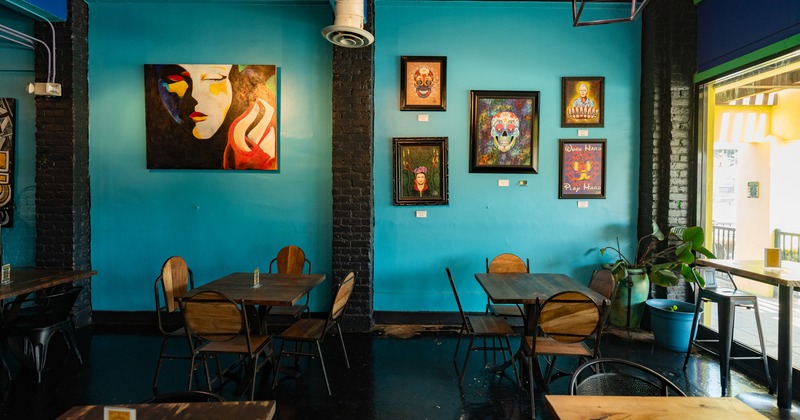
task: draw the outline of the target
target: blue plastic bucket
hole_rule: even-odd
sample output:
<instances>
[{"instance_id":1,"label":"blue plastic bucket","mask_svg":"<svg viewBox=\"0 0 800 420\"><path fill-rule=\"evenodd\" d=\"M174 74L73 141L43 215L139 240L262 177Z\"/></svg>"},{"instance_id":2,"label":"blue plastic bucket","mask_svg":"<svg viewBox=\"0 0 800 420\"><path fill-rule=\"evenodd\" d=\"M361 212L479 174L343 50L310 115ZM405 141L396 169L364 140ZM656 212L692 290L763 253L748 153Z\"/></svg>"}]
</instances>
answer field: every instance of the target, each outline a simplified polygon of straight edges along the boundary
<instances>
[{"instance_id":1,"label":"blue plastic bucket","mask_svg":"<svg viewBox=\"0 0 800 420\"><path fill-rule=\"evenodd\" d=\"M669 299L650 299L645 302L649 309L651 317L651 326L653 331L656 344L667 349L678 352L686 352L688 348L695 309L695 304ZM675 310L670 309L674 306L678 308ZM699 313L702 314L702 307Z\"/></svg>"}]
</instances>

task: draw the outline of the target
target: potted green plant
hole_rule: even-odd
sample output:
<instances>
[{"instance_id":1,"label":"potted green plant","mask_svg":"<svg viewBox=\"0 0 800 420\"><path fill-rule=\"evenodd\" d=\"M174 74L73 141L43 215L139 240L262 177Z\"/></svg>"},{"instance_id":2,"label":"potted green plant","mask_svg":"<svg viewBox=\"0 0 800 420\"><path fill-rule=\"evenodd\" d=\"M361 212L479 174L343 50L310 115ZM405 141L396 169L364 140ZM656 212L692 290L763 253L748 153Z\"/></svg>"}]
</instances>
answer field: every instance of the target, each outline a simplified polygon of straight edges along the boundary
<instances>
[{"instance_id":1,"label":"potted green plant","mask_svg":"<svg viewBox=\"0 0 800 420\"><path fill-rule=\"evenodd\" d=\"M654 221L652 233L644 236L638 241L633 258L628 258L621 252L619 244L600 249L601 256L610 251L615 252L618 258L615 262L605 265L613 274L616 280L625 283L620 286L613 302L609 318L612 325L631 328L638 328L648 295L650 283L666 287L676 285L679 280L677 271L689 282L697 281L700 287L704 287L705 281L701 276L693 274L691 265L695 260L696 252L711 258L715 258L713 254L703 246L704 240L704 230L699 226L685 227L672 227L665 235Z\"/></svg>"}]
</instances>

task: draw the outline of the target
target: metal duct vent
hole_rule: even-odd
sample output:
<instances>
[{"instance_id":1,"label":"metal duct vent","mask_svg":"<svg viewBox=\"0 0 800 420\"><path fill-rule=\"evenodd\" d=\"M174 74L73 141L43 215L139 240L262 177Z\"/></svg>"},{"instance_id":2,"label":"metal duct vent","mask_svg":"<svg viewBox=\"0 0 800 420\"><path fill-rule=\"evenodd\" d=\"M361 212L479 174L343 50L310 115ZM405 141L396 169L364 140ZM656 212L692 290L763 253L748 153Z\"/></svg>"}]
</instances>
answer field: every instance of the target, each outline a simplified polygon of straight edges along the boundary
<instances>
[{"instance_id":1,"label":"metal duct vent","mask_svg":"<svg viewBox=\"0 0 800 420\"><path fill-rule=\"evenodd\" d=\"M364 15L364 2L361 0L336 0L334 8L335 20L333 25L325 27L321 33L328 41L336 45L349 48L358 48L368 46L374 42L374 36L367 31L363 29Z\"/></svg>"}]
</instances>

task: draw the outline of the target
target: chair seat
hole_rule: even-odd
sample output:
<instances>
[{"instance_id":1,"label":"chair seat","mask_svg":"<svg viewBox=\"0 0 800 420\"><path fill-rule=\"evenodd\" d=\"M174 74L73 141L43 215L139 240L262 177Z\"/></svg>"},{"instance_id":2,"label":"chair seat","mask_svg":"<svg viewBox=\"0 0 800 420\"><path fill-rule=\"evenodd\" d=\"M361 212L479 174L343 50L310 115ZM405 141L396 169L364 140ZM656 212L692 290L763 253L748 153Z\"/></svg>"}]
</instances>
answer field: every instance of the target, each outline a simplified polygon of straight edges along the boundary
<instances>
[{"instance_id":1,"label":"chair seat","mask_svg":"<svg viewBox=\"0 0 800 420\"><path fill-rule=\"evenodd\" d=\"M492 316L484 316L478 315L476 316L468 316L466 317L472 329L474 335L479 336L484 336L507 337L517 335L517 334L503 318Z\"/></svg>"},{"instance_id":2,"label":"chair seat","mask_svg":"<svg viewBox=\"0 0 800 420\"><path fill-rule=\"evenodd\" d=\"M537 354L544 354L558 356L588 357L592 357L592 352L583 342L575 343L568 343L560 342L548 337L535 337L536 341L536 350ZM528 354L532 353L533 345L533 341L534 337L526 336L523 341L523 349Z\"/></svg>"},{"instance_id":3,"label":"chair seat","mask_svg":"<svg viewBox=\"0 0 800 420\"><path fill-rule=\"evenodd\" d=\"M299 320L278 335L278 338L285 340L298 341L315 341L320 339L323 335L326 322L322 319L308 319L304 318Z\"/></svg>"},{"instance_id":4,"label":"chair seat","mask_svg":"<svg viewBox=\"0 0 800 420\"><path fill-rule=\"evenodd\" d=\"M731 301L737 304L751 304L758 298L753 294L739 289L723 288L718 288L716 289L702 289L701 294L701 298L714 302L727 301Z\"/></svg>"},{"instance_id":5,"label":"chair seat","mask_svg":"<svg viewBox=\"0 0 800 420\"><path fill-rule=\"evenodd\" d=\"M269 309L267 315L272 316L287 316L298 317L304 312L308 310L308 305L295 305L291 306L274 306Z\"/></svg>"},{"instance_id":6,"label":"chair seat","mask_svg":"<svg viewBox=\"0 0 800 420\"><path fill-rule=\"evenodd\" d=\"M240 335L230 340L224 341L210 341L205 343L197 350L201 352L216 353L247 353L247 337L244 335ZM252 335L250 336L253 354L257 353L267 346L273 337L266 335Z\"/></svg>"},{"instance_id":7,"label":"chair seat","mask_svg":"<svg viewBox=\"0 0 800 420\"><path fill-rule=\"evenodd\" d=\"M519 308L515 305L489 305L489 312L497 316L508 317L522 317L522 313Z\"/></svg>"}]
</instances>

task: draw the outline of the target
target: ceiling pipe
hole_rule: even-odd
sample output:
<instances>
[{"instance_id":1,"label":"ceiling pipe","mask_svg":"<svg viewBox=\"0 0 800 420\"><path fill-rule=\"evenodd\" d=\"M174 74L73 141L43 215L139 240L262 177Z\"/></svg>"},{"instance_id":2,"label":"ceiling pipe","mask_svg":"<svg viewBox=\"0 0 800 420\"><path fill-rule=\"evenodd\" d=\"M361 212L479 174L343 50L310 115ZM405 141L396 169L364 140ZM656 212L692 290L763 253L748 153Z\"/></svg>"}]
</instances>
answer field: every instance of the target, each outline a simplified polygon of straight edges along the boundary
<instances>
[{"instance_id":1,"label":"ceiling pipe","mask_svg":"<svg viewBox=\"0 0 800 420\"><path fill-rule=\"evenodd\" d=\"M328 41L336 45L348 48L359 48L368 46L374 42L374 38L372 34L363 29L364 24L365 4L363 0L335 0L334 9L335 20L333 25L328 26L323 29L321 33Z\"/></svg>"}]
</instances>

